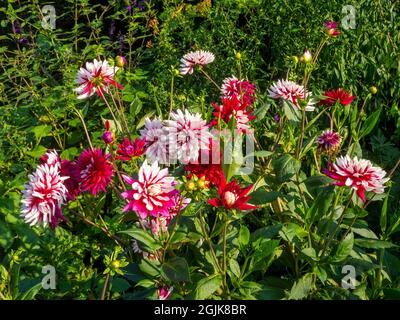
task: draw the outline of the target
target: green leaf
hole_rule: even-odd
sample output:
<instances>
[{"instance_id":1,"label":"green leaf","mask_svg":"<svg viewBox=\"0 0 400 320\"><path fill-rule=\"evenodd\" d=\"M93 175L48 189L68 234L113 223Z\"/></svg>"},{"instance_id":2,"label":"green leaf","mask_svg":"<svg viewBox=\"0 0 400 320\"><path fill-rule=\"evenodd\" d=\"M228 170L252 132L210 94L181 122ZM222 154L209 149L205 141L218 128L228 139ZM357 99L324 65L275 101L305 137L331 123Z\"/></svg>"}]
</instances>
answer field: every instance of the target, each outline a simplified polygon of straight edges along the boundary
<instances>
[{"instance_id":1,"label":"green leaf","mask_svg":"<svg viewBox=\"0 0 400 320\"><path fill-rule=\"evenodd\" d=\"M344 240L340 242L334 255L331 260L334 263L340 262L347 258L351 252L353 248L354 240L354 235L352 232L347 235Z\"/></svg>"},{"instance_id":2,"label":"green leaf","mask_svg":"<svg viewBox=\"0 0 400 320\"><path fill-rule=\"evenodd\" d=\"M272 161L272 165L276 174L279 183L282 183L290 180L300 169L301 165L300 161L294 158L290 155L286 154Z\"/></svg>"},{"instance_id":3,"label":"green leaf","mask_svg":"<svg viewBox=\"0 0 400 320\"><path fill-rule=\"evenodd\" d=\"M398 247L398 246L388 241L379 240L373 239L356 239L355 242L356 245L360 247L377 249L390 248L394 247Z\"/></svg>"},{"instance_id":4,"label":"green leaf","mask_svg":"<svg viewBox=\"0 0 400 320\"><path fill-rule=\"evenodd\" d=\"M19 295L17 298L17 300L33 300L36 295L42 288L42 284L40 281L39 283L35 285L25 292L19 294Z\"/></svg>"},{"instance_id":5,"label":"green leaf","mask_svg":"<svg viewBox=\"0 0 400 320\"><path fill-rule=\"evenodd\" d=\"M45 154L47 152L47 148L41 145L40 145L31 150L32 151L27 151L27 154L35 158L38 158Z\"/></svg>"},{"instance_id":6,"label":"green leaf","mask_svg":"<svg viewBox=\"0 0 400 320\"><path fill-rule=\"evenodd\" d=\"M141 242L145 247L145 249L152 251L155 251L161 248L161 245L157 243L155 239L149 234L146 231L135 226L133 226L128 230L118 232L120 233L124 233Z\"/></svg>"},{"instance_id":7,"label":"green leaf","mask_svg":"<svg viewBox=\"0 0 400 320\"><path fill-rule=\"evenodd\" d=\"M123 292L129 289L130 287L130 286L129 282L122 278L116 277L114 277L111 282L111 290L115 292Z\"/></svg>"},{"instance_id":8,"label":"green leaf","mask_svg":"<svg viewBox=\"0 0 400 320\"><path fill-rule=\"evenodd\" d=\"M365 121L360 131L360 134L359 139L363 138L364 137L370 133L374 128L379 118L382 108L380 108L377 110L368 117Z\"/></svg>"},{"instance_id":9,"label":"green leaf","mask_svg":"<svg viewBox=\"0 0 400 320\"><path fill-rule=\"evenodd\" d=\"M316 265L315 267L314 265L313 271L323 283L326 281L327 277L327 273L323 267Z\"/></svg>"},{"instance_id":10,"label":"green leaf","mask_svg":"<svg viewBox=\"0 0 400 320\"><path fill-rule=\"evenodd\" d=\"M318 261L318 258L316 252L314 248L309 247L304 249L301 252L308 257L315 261Z\"/></svg>"},{"instance_id":11,"label":"green leaf","mask_svg":"<svg viewBox=\"0 0 400 320\"><path fill-rule=\"evenodd\" d=\"M47 125L42 125L34 127L31 129L34 134L37 141L38 141L42 138L48 136L51 131L52 131L52 127Z\"/></svg>"},{"instance_id":12,"label":"green leaf","mask_svg":"<svg viewBox=\"0 0 400 320\"><path fill-rule=\"evenodd\" d=\"M161 273L161 269L158 261L150 260L146 258L142 258L144 259L141 259L138 265L140 270L147 275L151 276L152 277L158 277Z\"/></svg>"},{"instance_id":13,"label":"green leaf","mask_svg":"<svg viewBox=\"0 0 400 320\"><path fill-rule=\"evenodd\" d=\"M240 278L241 270L240 272L240 267L238 263L235 259L233 259L233 258L229 260L229 265L230 269L235 276L239 279Z\"/></svg>"},{"instance_id":14,"label":"green leaf","mask_svg":"<svg viewBox=\"0 0 400 320\"><path fill-rule=\"evenodd\" d=\"M195 291L195 300L204 300L210 297L222 284L222 276L220 275L214 275L200 280L197 285Z\"/></svg>"},{"instance_id":15,"label":"green leaf","mask_svg":"<svg viewBox=\"0 0 400 320\"><path fill-rule=\"evenodd\" d=\"M291 289L288 299L290 299L299 300L307 297L311 289L312 283L312 279L313 275L309 273L305 275L295 283Z\"/></svg>"},{"instance_id":16,"label":"green leaf","mask_svg":"<svg viewBox=\"0 0 400 320\"><path fill-rule=\"evenodd\" d=\"M387 225L387 212L388 202L390 191L389 191L386 196L382 206L380 218L380 225L382 233L385 234L386 229Z\"/></svg>"},{"instance_id":17,"label":"green leaf","mask_svg":"<svg viewBox=\"0 0 400 320\"><path fill-rule=\"evenodd\" d=\"M310 225L315 221L320 219L328 212L332 202L334 196L333 187L329 187L321 191L313 202L312 206L307 210L306 214L306 218L310 223Z\"/></svg>"},{"instance_id":18,"label":"green leaf","mask_svg":"<svg viewBox=\"0 0 400 320\"><path fill-rule=\"evenodd\" d=\"M0 221L0 246L4 248L6 250L12 245L14 238L13 240L13 235L10 229L4 222Z\"/></svg>"},{"instance_id":19,"label":"green leaf","mask_svg":"<svg viewBox=\"0 0 400 320\"><path fill-rule=\"evenodd\" d=\"M244 225L241 225L240 227L238 240L239 246L243 248L244 247L248 245L250 238L250 232L248 228Z\"/></svg>"},{"instance_id":20,"label":"green leaf","mask_svg":"<svg viewBox=\"0 0 400 320\"><path fill-rule=\"evenodd\" d=\"M271 264L274 259L278 254L278 249L280 241L278 240L265 240L267 241L262 241L260 245L256 249L251 258L249 266L249 270L253 272L257 270L265 270Z\"/></svg>"},{"instance_id":21,"label":"green leaf","mask_svg":"<svg viewBox=\"0 0 400 320\"><path fill-rule=\"evenodd\" d=\"M187 261L183 258L179 257L175 257L163 263L161 268L163 276L173 282L190 281L189 267L188 266Z\"/></svg>"}]
</instances>

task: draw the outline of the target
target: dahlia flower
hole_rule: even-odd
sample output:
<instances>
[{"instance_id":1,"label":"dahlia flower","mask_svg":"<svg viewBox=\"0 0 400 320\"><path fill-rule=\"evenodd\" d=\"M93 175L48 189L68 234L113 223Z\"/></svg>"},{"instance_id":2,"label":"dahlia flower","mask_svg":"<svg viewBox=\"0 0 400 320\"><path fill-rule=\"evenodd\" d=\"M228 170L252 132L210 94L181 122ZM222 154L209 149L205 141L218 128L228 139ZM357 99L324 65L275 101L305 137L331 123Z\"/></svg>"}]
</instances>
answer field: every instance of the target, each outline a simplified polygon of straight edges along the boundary
<instances>
[{"instance_id":1,"label":"dahlia flower","mask_svg":"<svg viewBox=\"0 0 400 320\"><path fill-rule=\"evenodd\" d=\"M40 164L34 173L29 175L29 183L24 186L25 189L22 192L22 200L21 215L24 219L26 223L30 224L31 226L35 225L47 227L48 223L53 230L58 224L59 220L66 221L66 220L61 211L61 206L65 203L68 190L63 182L70 177L60 175L60 167L59 162L54 165L46 163Z\"/></svg>"},{"instance_id":2,"label":"dahlia flower","mask_svg":"<svg viewBox=\"0 0 400 320\"><path fill-rule=\"evenodd\" d=\"M323 173L332 179L337 180L336 185L339 186L345 186L350 187L357 192L357 194L364 203L366 201L364 191L371 191L377 193L384 193L384 185L390 178L385 178L386 172L379 167L374 167L369 160L359 159L355 156L352 160L348 155L336 158L336 163L329 163L330 169L323 169Z\"/></svg>"},{"instance_id":3,"label":"dahlia flower","mask_svg":"<svg viewBox=\"0 0 400 320\"><path fill-rule=\"evenodd\" d=\"M205 51L201 50L199 51L191 52L184 55L182 59L180 60L181 62L180 72L182 75L191 74L193 73L193 70L196 65L204 66L205 65L213 62L215 58L214 54L208 51Z\"/></svg>"},{"instance_id":4,"label":"dahlia flower","mask_svg":"<svg viewBox=\"0 0 400 320\"><path fill-rule=\"evenodd\" d=\"M158 290L159 301L160 300L167 300L171 294L173 290L173 289L172 285L171 287L163 287Z\"/></svg>"},{"instance_id":5,"label":"dahlia flower","mask_svg":"<svg viewBox=\"0 0 400 320\"><path fill-rule=\"evenodd\" d=\"M64 181L64 183L67 189L67 201L69 201L73 200L79 195L80 191L80 177L77 173L77 169L76 164L68 160L62 160L61 163L61 168L60 170L61 176L67 176L70 178Z\"/></svg>"},{"instance_id":6,"label":"dahlia flower","mask_svg":"<svg viewBox=\"0 0 400 320\"><path fill-rule=\"evenodd\" d=\"M138 181L124 174L123 178L127 184L131 185L132 189L122 193L123 198L124 198L130 202L123 209L124 212L131 210L136 212L142 220L143 219L150 215L154 217L160 216L165 217L169 217L170 215L169 209L173 207L174 203L172 199L173 194L171 192L175 190L174 186L176 182L173 177L168 177L168 168L166 168L161 170L156 160L151 166L149 166L146 159L139 170Z\"/></svg>"},{"instance_id":7,"label":"dahlia flower","mask_svg":"<svg viewBox=\"0 0 400 320\"><path fill-rule=\"evenodd\" d=\"M336 132L331 130L326 130L317 138L316 142L319 147L322 151L332 152L338 149L341 143L342 139L339 133Z\"/></svg>"},{"instance_id":8,"label":"dahlia flower","mask_svg":"<svg viewBox=\"0 0 400 320\"><path fill-rule=\"evenodd\" d=\"M239 101L243 101L247 105L251 105L255 100L255 85L247 81L243 80L239 80L234 76L224 79L221 89L222 96L225 98L230 98L233 96L237 97Z\"/></svg>"},{"instance_id":9,"label":"dahlia flower","mask_svg":"<svg viewBox=\"0 0 400 320\"><path fill-rule=\"evenodd\" d=\"M171 113L171 120L165 121L166 125L166 129L168 133L169 151L170 158L176 156L176 159L185 164L191 161L198 161L199 150L208 150L209 146L209 138L211 137L206 122L201 117L199 113L193 115L187 110L183 111L179 110L175 113Z\"/></svg>"},{"instance_id":10,"label":"dahlia flower","mask_svg":"<svg viewBox=\"0 0 400 320\"><path fill-rule=\"evenodd\" d=\"M190 180L195 174L199 179L204 177L205 180L207 185L211 184L211 185L215 186L219 185L222 179L223 174L224 174L222 169L220 165L218 164L190 164L185 166L185 171L189 172L188 176L187 174L187 179Z\"/></svg>"},{"instance_id":11,"label":"dahlia flower","mask_svg":"<svg viewBox=\"0 0 400 320\"><path fill-rule=\"evenodd\" d=\"M43 156L42 155L39 159L40 164L44 164L45 163L49 165L50 166L56 166L59 168L60 168L61 162L60 158L56 150L51 150L53 151L48 150Z\"/></svg>"},{"instance_id":12,"label":"dahlia flower","mask_svg":"<svg viewBox=\"0 0 400 320\"><path fill-rule=\"evenodd\" d=\"M145 125L144 129L140 130L141 138L145 140L146 157L152 162L157 161L163 164L168 164L168 137L168 133L162 121L158 119L151 120L147 118L145 120Z\"/></svg>"},{"instance_id":13,"label":"dahlia flower","mask_svg":"<svg viewBox=\"0 0 400 320\"><path fill-rule=\"evenodd\" d=\"M235 95L230 98L222 98L222 105L212 104L216 110L213 114L214 118L211 122L212 127L218 125L218 119L222 119L226 123L228 124L233 115L235 119L235 128L239 130L244 133L249 133L250 129L249 123L257 117L252 115L252 111L248 109L248 106L245 102L241 103L236 95Z\"/></svg>"},{"instance_id":14,"label":"dahlia flower","mask_svg":"<svg viewBox=\"0 0 400 320\"><path fill-rule=\"evenodd\" d=\"M77 161L76 170L81 182L81 191L88 191L95 196L100 190L106 191L106 188L110 182L113 175L113 168L111 163L109 162L110 154L103 154L102 150L100 148L96 149L87 149L82 152Z\"/></svg>"},{"instance_id":15,"label":"dahlia flower","mask_svg":"<svg viewBox=\"0 0 400 320\"><path fill-rule=\"evenodd\" d=\"M336 36L340 35L340 31L338 30L337 29L337 23L333 21L326 21L325 24L325 28L328 35L332 37L336 37Z\"/></svg>"},{"instance_id":16,"label":"dahlia flower","mask_svg":"<svg viewBox=\"0 0 400 320\"><path fill-rule=\"evenodd\" d=\"M74 89L74 92L78 93L78 99L84 99L90 97L96 93L105 100L104 93L109 93L109 86L111 85L116 87L120 89L124 88L114 80L115 73L117 72L119 68L115 66L109 66L107 60L99 61L95 59L93 62L86 62L86 68L81 67L78 72L78 76L76 81L79 87Z\"/></svg>"},{"instance_id":17,"label":"dahlia flower","mask_svg":"<svg viewBox=\"0 0 400 320\"><path fill-rule=\"evenodd\" d=\"M118 144L118 147L116 159L118 159L126 161L136 157L138 157L144 154L145 150L145 143L146 143L145 139L136 138L133 142L129 139L130 138L125 137L122 144Z\"/></svg>"},{"instance_id":18,"label":"dahlia flower","mask_svg":"<svg viewBox=\"0 0 400 320\"><path fill-rule=\"evenodd\" d=\"M224 177L220 182L218 190L219 198L209 199L208 203L215 207L220 207L222 206L228 209L236 208L240 210L250 210L255 209L258 207L247 202L252 198L248 194L252 188L252 185L242 189L238 183L234 180L227 184Z\"/></svg>"},{"instance_id":19,"label":"dahlia flower","mask_svg":"<svg viewBox=\"0 0 400 320\"><path fill-rule=\"evenodd\" d=\"M353 100L357 98L356 96L351 96L351 94L343 89L341 88L337 88L339 89L332 90L328 90L324 92L323 96L328 97L325 99L320 100L319 105L326 105L330 106L334 105L338 102L343 105L347 105L351 104Z\"/></svg>"},{"instance_id":20,"label":"dahlia flower","mask_svg":"<svg viewBox=\"0 0 400 320\"><path fill-rule=\"evenodd\" d=\"M268 89L269 97L276 99L283 99L292 103L299 109L298 99L309 99L305 111L314 111L315 107L313 105L314 103L311 98L311 93L309 92L305 95L304 87L292 81L284 80L280 80L275 83Z\"/></svg>"}]
</instances>

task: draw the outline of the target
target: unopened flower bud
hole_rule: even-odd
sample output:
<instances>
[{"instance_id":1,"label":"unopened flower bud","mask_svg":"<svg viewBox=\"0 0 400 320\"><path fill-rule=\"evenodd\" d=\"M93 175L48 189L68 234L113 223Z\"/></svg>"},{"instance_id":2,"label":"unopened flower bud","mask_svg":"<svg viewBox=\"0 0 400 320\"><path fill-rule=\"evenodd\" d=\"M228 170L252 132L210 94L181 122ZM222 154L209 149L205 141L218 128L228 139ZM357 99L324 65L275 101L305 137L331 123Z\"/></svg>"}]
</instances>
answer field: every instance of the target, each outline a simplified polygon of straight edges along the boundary
<instances>
[{"instance_id":1,"label":"unopened flower bud","mask_svg":"<svg viewBox=\"0 0 400 320\"><path fill-rule=\"evenodd\" d=\"M102 140L105 142L103 143L110 144L114 142L114 136L112 132L110 131L105 131L102 136Z\"/></svg>"},{"instance_id":2,"label":"unopened flower bud","mask_svg":"<svg viewBox=\"0 0 400 320\"><path fill-rule=\"evenodd\" d=\"M188 191L192 191L196 189L196 186L194 182L192 181L188 181L186 184L186 190Z\"/></svg>"},{"instance_id":3,"label":"unopened flower bud","mask_svg":"<svg viewBox=\"0 0 400 320\"><path fill-rule=\"evenodd\" d=\"M299 58L296 56L292 56L291 58L294 64L297 64L299 62Z\"/></svg>"},{"instance_id":4,"label":"unopened flower bud","mask_svg":"<svg viewBox=\"0 0 400 320\"><path fill-rule=\"evenodd\" d=\"M115 270L116 269L120 268L121 264L119 260L113 260L111 263L111 268Z\"/></svg>"},{"instance_id":5,"label":"unopened flower bud","mask_svg":"<svg viewBox=\"0 0 400 320\"><path fill-rule=\"evenodd\" d=\"M127 62L125 57L123 56L117 56L116 59L116 64L117 66L122 68L123 66L124 68L124 64L125 66Z\"/></svg>"},{"instance_id":6,"label":"unopened flower bud","mask_svg":"<svg viewBox=\"0 0 400 320\"><path fill-rule=\"evenodd\" d=\"M226 191L223 196L223 200L224 200L227 206L231 206L234 205L235 201L236 201L236 197L234 193L229 191Z\"/></svg>"},{"instance_id":7,"label":"unopened flower bud","mask_svg":"<svg viewBox=\"0 0 400 320\"><path fill-rule=\"evenodd\" d=\"M238 60L241 60L242 57L240 52L238 52L235 54L235 58Z\"/></svg>"},{"instance_id":8,"label":"unopened flower bud","mask_svg":"<svg viewBox=\"0 0 400 320\"><path fill-rule=\"evenodd\" d=\"M374 95L378 92L378 88L375 86L371 86L370 89L370 93Z\"/></svg>"},{"instance_id":9,"label":"unopened flower bud","mask_svg":"<svg viewBox=\"0 0 400 320\"><path fill-rule=\"evenodd\" d=\"M311 52L307 49L306 49L303 54L302 57L302 61L305 63L310 63L312 60L312 56Z\"/></svg>"}]
</instances>

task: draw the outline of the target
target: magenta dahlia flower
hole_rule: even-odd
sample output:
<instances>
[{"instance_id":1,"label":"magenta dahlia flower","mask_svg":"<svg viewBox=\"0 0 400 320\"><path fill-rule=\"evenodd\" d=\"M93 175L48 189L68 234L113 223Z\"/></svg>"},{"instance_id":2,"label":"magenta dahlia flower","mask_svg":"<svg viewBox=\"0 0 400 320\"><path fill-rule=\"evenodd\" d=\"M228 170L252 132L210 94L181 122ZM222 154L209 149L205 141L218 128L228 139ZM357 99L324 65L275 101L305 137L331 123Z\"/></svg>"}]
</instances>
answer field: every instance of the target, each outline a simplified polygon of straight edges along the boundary
<instances>
[{"instance_id":1,"label":"magenta dahlia flower","mask_svg":"<svg viewBox=\"0 0 400 320\"><path fill-rule=\"evenodd\" d=\"M72 162L68 160L62 160L61 163L61 171L60 171L62 176L67 176L70 178L64 181L64 183L67 189L67 201L71 201L75 199L79 194L81 190L80 189L80 177L78 174L76 163Z\"/></svg>"},{"instance_id":2,"label":"magenta dahlia flower","mask_svg":"<svg viewBox=\"0 0 400 320\"><path fill-rule=\"evenodd\" d=\"M172 177L168 177L168 168L167 168L161 170L156 160L152 165L148 165L146 159L139 170L138 181L126 175L123 175L123 179L133 188L122 193L123 198L129 201L123 210L125 212L130 210L136 212L142 220L143 219L150 215L154 217L160 216L165 217L169 217L170 213L169 209L173 207L174 203L171 192L176 189L174 187L176 183L175 179Z\"/></svg>"},{"instance_id":3,"label":"magenta dahlia flower","mask_svg":"<svg viewBox=\"0 0 400 320\"><path fill-rule=\"evenodd\" d=\"M158 290L158 294L159 300L167 300L171 294L173 290L173 289L172 285L171 287L162 287Z\"/></svg>"},{"instance_id":4,"label":"magenta dahlia flower","mask_svg":"<svg viewBox=\"0 0 400 320\"><path fill-rule=\"evenodd\" d=\"M298 99L309 99L305 111L314 111L315 107L313 106L314 102L311 98L312 93L308 92L305 94L304 87L292 81L284 80L280 80L275 83L268 89L269 97L276 99L281 99L292 102L299 109L299 104Z\"/></svg>"},{"instance_id":5,"label":"magenta dahlia flower","mask_svg":"<svg viewBox=\"0 0 400 320\"><path fill-rule=\"evenodd\" d=\"M109 85L114 86L120 89L124 88L114 80L115 73L117 72L119 68L115 66L109 66L107 60L99 61L95 59L93 62L86 62L86 68L80 68L78 72L78 76L76 81L79 87L74 89L75 92L79 94L77 99L84 99L89 97L97 93L101 98L105 99L104 94L109 92Z\"/></svg>"},{"instance_id":6,"label":"magenta dahlia flower","mask_svg":"<svg viewBox=\"0 0 400 320\"><path fill-rule=\"evenodd\" d=\"M113 175L113 165L109 162L110 154L103 154L102 150L99 148L97 149L87 149L82 152L77 161L77 165L76 167L77 173L80 179L82 191L88 191L95 196L100 190L106 191L106 188L110 182Z\"/></svg>"},{"instance_id":7,"label":"magenta dahlia flower","mask_svg":"<svg viewBox=\"0 0 400 320\"><path fill-rule=\"evenodd\" d=\"M239 101L241 101L248 106L252 104L255 100L255 85L247 81L238 79L234 76L224 79L223 84L221 88L221 91L223 98L227 98L229 99L233 97L233 96L237 97Z\"/></svg>"},{"instance_id":8,"label":"magenta dahlia flower","mask_svg":"<svg viewBox=\"0 0 400 320\"><path fill-rule=\"evenodd\" d=\"M380 194L384 192L384 185L390 178L385 178L386 172L379 167L374 167L369 160L359 159L355 156L352 160L348 155L336 158L336 163L329 163L330 169L322 169L323 173L332 179L337 180L336 185L339 186L346 186L351 188L356 191L358 196L364 203L366 199L364 192L369 191Z\"/></svg>"},{"instance_id":9,"label":"magenta dahlia flower","mask_svg":"<svg viewBox=\"0 0 400 320\"><path fill-rule=\"evenodd\" d=\"M22 192L22 200L21 215L27 224L47 227L48 224L53 229L58 225L59 221L66 221L66 220L61 211L61 206L65 203L68 190L63 182L70 177L60 175L60 165L58 161L52 165L47 163L40 164L34 173L29 175L29 183L24 186L25 188Z\"/></svg>"},{"instance_id":10,"label":"magenta dahlia flower","mask_svg":"<svg viewBox=\"0 0 400 320\"><path fill-rule=\"evenodd\" d=\"M182 59L181 58L181 63L180 72L182 75L191 74L193 73L193 70L196 65L204 66L205 65L211 63L215 60L215 58L214 54L208 51L205 51L201 50L199 51L191 52L184 55Z\"/></svg>"},{"instance_id":11,"label":"magenta dahlia flower","mask_svg":"<svg viewBox=\"0 0 400 320\"><path fill-rule=\"evenodd\" d=\"M340 35L340 31L337 28L337 23L334 21L326 21L325 24L325 28L328 35L332 37L336 37Z\"/></svg>"},{"instance_id":12,"label":"magenta dahlia flower","mask_svg":"<svg viewBox=\"0 0 400 320\"><path fill-rule=\"evenodd\" d=\"M316 142L319 148L323 151L333 151L337 150L340 146L342 139L339 133L336 132L332 130L326 130L317 138Z\"/></svg>"},{"instance_id":13,"label":"magenta dahlia flower","mask_svg":"<svg viewBox=\"0 0 400 320\"><path fill-rule=\"evenodd\" d=\"M198 160L200 150L209 150L209 140L211 137L206 121L202 119L201 115L198 113L193 115L187 110L183 111L179 110L175 113L171 113L171 120L165 121L168 134L169 154L170 159L174 161L176 159L185 164L186 164L192 161L194 162Z\"/></svg>"}]
</instances>

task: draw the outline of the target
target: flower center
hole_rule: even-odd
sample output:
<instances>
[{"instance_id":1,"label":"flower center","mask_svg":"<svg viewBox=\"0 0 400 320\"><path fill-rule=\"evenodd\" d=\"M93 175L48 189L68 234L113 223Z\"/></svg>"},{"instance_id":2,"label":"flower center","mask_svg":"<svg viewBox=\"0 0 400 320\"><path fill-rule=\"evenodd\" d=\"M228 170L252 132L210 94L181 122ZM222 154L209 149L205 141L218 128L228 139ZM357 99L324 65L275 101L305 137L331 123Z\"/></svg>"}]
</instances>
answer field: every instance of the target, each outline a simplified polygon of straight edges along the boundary
<instances>
[{"instance_id":1,"label":"flower center","mask_svg":"<svg viewBox=\"0 0 400 320\"><path fill-rule=\"evenodd\" d=\"M225 202L228 206L233 206L237 199L237 197L233 192L227 191L226 191L223 196L223 198Z\"/></svg>"}]
</instances>

